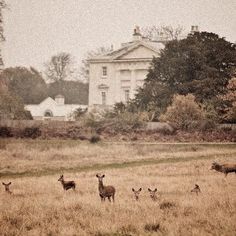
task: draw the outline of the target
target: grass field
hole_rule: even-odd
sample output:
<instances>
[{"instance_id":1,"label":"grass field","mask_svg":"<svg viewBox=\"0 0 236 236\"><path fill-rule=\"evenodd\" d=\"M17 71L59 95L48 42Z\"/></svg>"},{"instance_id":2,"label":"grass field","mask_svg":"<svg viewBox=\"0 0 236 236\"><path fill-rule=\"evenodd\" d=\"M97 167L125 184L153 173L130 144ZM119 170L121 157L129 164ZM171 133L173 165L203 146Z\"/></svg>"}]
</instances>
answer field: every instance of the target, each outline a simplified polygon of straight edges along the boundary
<instances>
[{"instance_id":1,"label":"grass field","mask_svg":"<svg viewBox=\"0 0 236 236\"><path fill-rule=\"evenodd\" d=\"M232 144L158 144L154 145L142 144L114 144L108 143L90 144L86 142L59 140L12 140L0 140L0 174L1 182L12 182L11 189L12 195L5 193L3 185L0 190L0 235L92 235L97 236L164 235L236 235L236 174L229 174L227 178L221 173L210 170L212 161L236 163L236 145ZM115 203L101 203L98 193L98 182L95 176L98 173L105 173L104 184L112 184L116 189ZM57 180L62 172L67 180L75 180L77 187L76 191L63 191L62 186ZM158 200L154 203L149 195L147 188L158 188ZM131 188L143 188L138 203L134 198ZM197 195L190 192L196 183L200 186L202 193Z\"/></svg>"}]
</instances>

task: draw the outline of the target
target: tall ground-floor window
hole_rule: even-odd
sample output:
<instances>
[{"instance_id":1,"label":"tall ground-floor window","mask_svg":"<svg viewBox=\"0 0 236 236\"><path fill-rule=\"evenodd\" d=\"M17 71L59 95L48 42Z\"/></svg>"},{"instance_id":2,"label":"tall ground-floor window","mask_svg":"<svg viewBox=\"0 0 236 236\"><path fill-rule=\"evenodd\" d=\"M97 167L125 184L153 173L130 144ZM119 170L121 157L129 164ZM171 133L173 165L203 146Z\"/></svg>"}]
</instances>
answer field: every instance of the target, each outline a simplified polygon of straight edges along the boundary
<instances>
[{"instance_id":1,"label":"tall ground-floor window","mask_svg":"<svg viewBox=\"0 0 236 236\"><path fill-rule=\"evenodd\" d=\"M128 102L130 98L130 91L131 90L128 89L124 90L125 100L125 102Z\"/></svg>"},{"instance_id":2,"label":"tall ground-floor window","mask_svg":"<svg viewBox=\"0 0 236 236\"><path fill-rule=\"evenodd\" d=\"M104 92L101 92L102 98L102 105L106 105L106 101L107 103L106 98L107 100L106 96L106 92L102 91Z\"/></svg>"}]
</instances>

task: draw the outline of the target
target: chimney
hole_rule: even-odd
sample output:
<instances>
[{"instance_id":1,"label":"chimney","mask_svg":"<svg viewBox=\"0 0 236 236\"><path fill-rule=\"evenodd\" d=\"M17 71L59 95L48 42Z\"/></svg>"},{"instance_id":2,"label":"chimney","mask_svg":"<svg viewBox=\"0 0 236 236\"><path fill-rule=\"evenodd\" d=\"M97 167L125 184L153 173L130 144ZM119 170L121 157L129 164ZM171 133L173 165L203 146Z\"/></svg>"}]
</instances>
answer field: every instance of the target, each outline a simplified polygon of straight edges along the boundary
<instances>
[{"instance_id":1,"label":"chimney","mask_svg":"<svg viewBox=\"0 0 236 236\"><path fill-rule=\"evenodd\" d=\"M193 34L196 32L199 32L198 26L191 26L191 30L190 33Z\"/></svg>"},{"instance_id":2,"label":"chimney","mask_svg":"<svg viewBox=\"0 0 236 236\"><path fill-rule=\"evenodd\" d=\"M133 36L133 41L137 41L142 40L142 35L141 35L139 26L135 26Z\"/></svg>"},{"instance_id":3,"label":"chimney","mask_svg":"<svg viewBox=\"0 0 236 236\"><path fill-rule=\"evenodd\" d=\"M65 103L65 97L62 95L57 95L56 97L55 95L55 100L58 105L64 105Z\"/></svg>"}]
</instances>

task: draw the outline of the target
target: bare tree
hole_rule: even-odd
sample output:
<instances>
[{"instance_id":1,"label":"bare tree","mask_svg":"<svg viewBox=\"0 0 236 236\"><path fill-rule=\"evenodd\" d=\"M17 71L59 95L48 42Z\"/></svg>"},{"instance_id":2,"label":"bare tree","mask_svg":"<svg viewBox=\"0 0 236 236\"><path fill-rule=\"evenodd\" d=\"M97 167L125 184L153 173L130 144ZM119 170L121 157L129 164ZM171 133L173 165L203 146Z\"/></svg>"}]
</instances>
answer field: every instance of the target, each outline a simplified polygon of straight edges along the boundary
<instances>
[{"instance_id":1,"label":"bare tree","mask_svg":"<svg viewBox=\"0 0 236 236\"><path fill-rule=\"evenodd\" d=\"M50 61L49 62L45 64L45 72L47 79L51 82L59 82L68 79L72 75L74 71L72 67L73 63L73 61L71 55L68 53L63 52L56 55L52 56Z\"/></svg>"},{"instance_id":2,"label":"bare tree","mask_svg":"<svg viewBox=\"0 0 236 236\"><path fill-rule=\"evenodd\" d=\"M167 41L180 39L183 33L184 29L182 26L178 26L175 28L169 25L170 26L166 26L162 25L163 26L157 26L143 27L141 30L143 36L146 37L151 40L162 40Z\"/></svg>"},{"instance_id":3,"label":"bare tree","mask_svg":"<svg viewBox=\"0 0 236 236\"><path fill-rule=\"evenodd\" d=\"M99 48L87 52L83 60L82 59L82 63L79 74L81 78L82 81L87 82L88 82L89 76L89 64L88 60L96 56L103 55L112 51L112 49L107 47L99 47Z\"/></svg>"},{"instance_id":4,"label":"bare tree","mask_svg":"<svg viewBox=\"0 0 236 236\"><path fill-rule=\"evenodd\" d=\"M6 8L7 6L6 2L4 1L6 0L0 0L0 42L4 41L5 39L3 32L3 19L2 10Z\"/></svg>"}]
</instances>

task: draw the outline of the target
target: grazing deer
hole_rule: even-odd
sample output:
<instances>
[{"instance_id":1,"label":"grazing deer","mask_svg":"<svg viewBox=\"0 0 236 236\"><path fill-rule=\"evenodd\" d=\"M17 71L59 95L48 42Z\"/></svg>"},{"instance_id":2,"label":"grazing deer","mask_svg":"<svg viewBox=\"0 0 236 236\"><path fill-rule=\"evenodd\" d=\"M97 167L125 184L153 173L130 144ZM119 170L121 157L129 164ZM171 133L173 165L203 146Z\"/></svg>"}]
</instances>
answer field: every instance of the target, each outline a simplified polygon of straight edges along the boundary
<instances>
[{"instance_id":1,"label":"grazing deer","mask_svg":"<svg viewBox=\"0 0 236 236\"><path fill-rule=\"evenodd\" d=\"M10 194L12 194L12 193L9 188L9 187L11 184L11 182L7 183L7 184L3 182L2 183L5 187L5 191Z\"/></svg>"},{"instance_id":2,"label":"grazing deer","mask_svg":"<svg viewBox=\"0 0 236 236\"><path fill-rule=\"evenodd\" d=\"M156 192L157 194L157 188L156 188L153 190L152 191L149 187L148 190L151 198L153 201L157 201L157 197Z\"/></svg>"},{"instance_id":3,"label":"grazing deer","mask_svg":"<svg viewBox=\"0 0 236 236\"><path fill-rule=\"evenodd\" d=\"M97 174L96 176L98 179L98 187L99 193L101 200L101 201L105 201L106 196L111 203L111 199L110 198L112 197L114 203L115 192L115 188L112 186L104 186L103 183L103 178L106 176L104 175L101 176Z\"/></svg>"},{"instance_id":4,"label":"grazing deer","mask_svg":"<svg viewBox=\"0 0 236 236\"><path fill-rule=\"evenodd\" d=\"M200 194L201 192L199 185L195 184L195 187L190 191L194 193L195 192L198 196L199 192Z\"/></svg>"},{"instance_id":5,"label":"grazing deer","mask_svg":"<svg viewBox=\"0 0 236 236\"><path fill-rule=\"evenodd\" d=\"M136 201L140 200L139 199L139 195L142 189L141 187L139 190L136 191L133 187L132 190L134 194Z\"/></svg>"},{"instance_id":6,"label":"grazing deer","mask_svg":"<svg viewBox=\"0 0 236 236\"><path fill-rule=\"evenodd\" d=\"M216 162L213 162L212 165L211 170L213 170L213 169L217 171L221 172L225 174L225 177L227 177L227 174L233 172L235 172L236 175L236 164L225 164L221 165Z\"/></svg>"},{"instance_id":7,"label":"grazing deer","mask_svg":"<svg viewBox=\"0 0 236 236\"><path fill-rule=\"evenodd\" d=\"M62 185L64 190L68 190L72 188L74 191L76 186L76 185L74 181L66 181L65 182L64 177L62 174L58 180L59 181L60 181Z\"/></svg>"}]
</instances>

